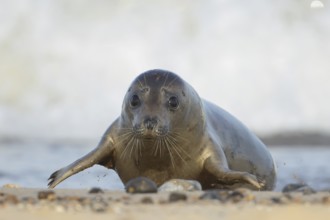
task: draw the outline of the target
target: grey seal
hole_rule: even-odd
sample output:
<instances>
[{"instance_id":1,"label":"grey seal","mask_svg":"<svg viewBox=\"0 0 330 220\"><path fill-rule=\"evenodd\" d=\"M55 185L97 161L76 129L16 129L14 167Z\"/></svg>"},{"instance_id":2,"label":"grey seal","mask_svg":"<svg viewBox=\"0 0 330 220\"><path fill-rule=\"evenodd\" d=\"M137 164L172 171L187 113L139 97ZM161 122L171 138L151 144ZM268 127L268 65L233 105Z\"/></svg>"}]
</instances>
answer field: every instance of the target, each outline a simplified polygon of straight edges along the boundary
<instances>
[{"instance_id":1,"label":"grey seal","mask_svg":"<svg viewBox=\"0 0 330 220\"><path fill-rule=\"evenodd\" d=\"M158 186L171 179L183 179L199 181L204 189L218 188L229 189L244 187L256 190L270 190L274 188L276 179L276 169L273 158L264 144L251 131L232 115L214 104L199 97L196 91L190 85L177 75L168 71L155 69L142 73L132 82L124 98L121 114L107 129L97 147L89 153L71 164L53 173L49 179L49 188L53 188L68 177L96 164L115 170L124 184L133 178L146 177L154 181Z\"/></svg>"}]
</instances>

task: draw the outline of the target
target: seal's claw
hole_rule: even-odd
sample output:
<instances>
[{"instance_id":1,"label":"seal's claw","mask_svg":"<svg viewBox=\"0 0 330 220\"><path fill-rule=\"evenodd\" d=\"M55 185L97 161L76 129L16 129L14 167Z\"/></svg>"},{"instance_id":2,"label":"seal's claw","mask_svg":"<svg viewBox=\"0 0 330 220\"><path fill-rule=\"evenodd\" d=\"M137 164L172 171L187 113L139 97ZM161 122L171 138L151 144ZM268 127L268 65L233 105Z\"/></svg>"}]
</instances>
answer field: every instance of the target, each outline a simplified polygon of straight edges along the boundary
<instances>
[{"instance_id":1,"label":"seal's claw","mask_svg":"<svg viewBox=\"0 0 330 220\"><path fill-rule=\"evenodd\" d=\"M258 182L261 187L267 186L266 185L266 180L262 179L261 177L257 177Z\"/></svg>"},{"instance_id":2,"label":"seal's claw","mask_svg":"<svg viewBox=\"0 0 330 220\"><path fill-rule=\"evenodd\" d=\"M48 179L48 188L53 188L65 179L72 175L72 170L71 170L66 167L52 173Z\"/></svg>"},{"instance_id":3,"label":"seal's claw","mask_svg":"<svg viewBox=\"0 0 330 220\"><path fill-rule=\"evenodd\" d=\"M243 179L248 183L252 185L258 189L260 189L265 185L261 184L261 183L256 176L249 173L244 173L243 175Z\"/></svg>"},{"instance_id":4,"label":"seal's claw","mask_svg":"<svg viewBox=\"0 0 330 220\"><path fill-rule=\"evenodd\" d=\"M55 171L55 172L51 174L51 175L48 179L49 183L48 181L48 187L50 188L54 188L55 184L54 184L57 178L59 171Z\"/></svg>"}]
</instances>

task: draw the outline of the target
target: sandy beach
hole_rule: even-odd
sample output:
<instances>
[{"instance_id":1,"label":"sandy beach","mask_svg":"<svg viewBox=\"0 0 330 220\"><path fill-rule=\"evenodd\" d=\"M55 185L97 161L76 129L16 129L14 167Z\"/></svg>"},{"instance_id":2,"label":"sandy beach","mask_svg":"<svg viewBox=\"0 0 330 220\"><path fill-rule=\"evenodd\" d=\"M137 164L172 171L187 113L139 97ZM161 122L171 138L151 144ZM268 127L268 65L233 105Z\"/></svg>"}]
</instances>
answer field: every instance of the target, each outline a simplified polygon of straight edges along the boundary
<instances>
[{"instance_id":1,"label":"sandy beach","mask_svg":"<svg viewBox=\"0 0 330 220\"><path fill-rule=\"evenodd\" d=\"M120 191L111 191L98 189L88 190L57 189L55 190L16 188L0 188L0 220L13 219L57 219L59 218L72 220L95 219L180 219L189 218L190 220L198 219L292 219L329 219L330 213L330 191L310 193L295 192L291 193L273 192L254 192L249 190L241 189L233 191L207 191L185 192L163 192L150 194L130 194Z\"/></svg>"}]
</instances>

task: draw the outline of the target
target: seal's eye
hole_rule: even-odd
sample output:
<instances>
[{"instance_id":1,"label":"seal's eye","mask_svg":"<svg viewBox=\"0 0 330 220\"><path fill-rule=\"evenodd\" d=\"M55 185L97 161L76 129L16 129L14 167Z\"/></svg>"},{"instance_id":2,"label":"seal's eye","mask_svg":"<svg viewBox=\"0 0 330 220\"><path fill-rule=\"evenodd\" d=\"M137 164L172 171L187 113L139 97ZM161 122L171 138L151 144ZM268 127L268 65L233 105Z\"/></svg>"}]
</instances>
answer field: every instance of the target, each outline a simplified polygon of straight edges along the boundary
<instances>
[{"instance_id":1,"label":"seal's eye","mask_svg":"<svg viewBox=\"0 0 330 220\"><path fill-rule=\"evenodd\" d=\"M140 98L139 99L138 94L137 96L136 94L132 96L130 100L130 103L131 107L136 108L134 107L138 107L141 103Z\"/></svg>"},{"instance_id":2,"label":"seal's eye","mask_svg":"<svg viewBox=\"0 0 330 220\"><path fill-rule=\"evenodd\" d=\"M179 101L177 97L175 96L171 96L173 97L170 97L168 101L168 105L171 110L173 110L177 109L179 105Z\"/></svg>"}]
</instances>

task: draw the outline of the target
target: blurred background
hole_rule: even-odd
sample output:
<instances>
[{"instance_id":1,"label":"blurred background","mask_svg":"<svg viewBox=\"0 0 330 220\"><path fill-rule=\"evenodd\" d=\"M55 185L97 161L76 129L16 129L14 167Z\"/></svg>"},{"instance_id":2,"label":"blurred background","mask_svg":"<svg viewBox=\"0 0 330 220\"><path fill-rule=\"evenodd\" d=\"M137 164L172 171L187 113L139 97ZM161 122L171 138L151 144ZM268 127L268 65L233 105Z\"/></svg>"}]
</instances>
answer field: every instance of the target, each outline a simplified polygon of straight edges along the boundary
<instances>
[{"instance_id":1,"label":"blurred background","mask_svg":"<svg viewBox=\"0 0 330 220\"><path fill-rule=\"evenodd\" d=\"M330 95L330 20L329 1L293 0L211 0L207 1L99 0L92 1L78 0L67 1L63 0L0 0L0 185L13 182L28 187L43 187L50 173L86 153L94 147L105 130L120 113L122 101L129 84L138 74L150 69L158 68L170 70L178 74L193 86L202 97L217 104L232 113L270 145L282 145L272 150L281 171L280 185L287 181L309 182L315 179L316 188L321 188L320 182L330 185L330 174L320 181L320 176L304 176L304 169L295 168L305 160L306 168L311 166L309 150L321 153L313 157L330 156L329 148L324 146L330 145L330 105L328 99ZM118 177L104 169L91 171L101 183L92 182L89 184L118 188L122 187ZM85 181L75 177L65 187L86 187L93 178L85 171ZM317 170L328 168L324 161L309 173L316 175ZM292 143L300 147L287 149Z\"/></svg>"}]
</instances>

